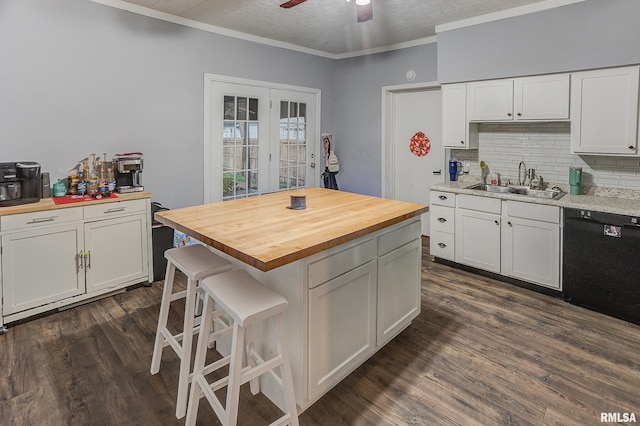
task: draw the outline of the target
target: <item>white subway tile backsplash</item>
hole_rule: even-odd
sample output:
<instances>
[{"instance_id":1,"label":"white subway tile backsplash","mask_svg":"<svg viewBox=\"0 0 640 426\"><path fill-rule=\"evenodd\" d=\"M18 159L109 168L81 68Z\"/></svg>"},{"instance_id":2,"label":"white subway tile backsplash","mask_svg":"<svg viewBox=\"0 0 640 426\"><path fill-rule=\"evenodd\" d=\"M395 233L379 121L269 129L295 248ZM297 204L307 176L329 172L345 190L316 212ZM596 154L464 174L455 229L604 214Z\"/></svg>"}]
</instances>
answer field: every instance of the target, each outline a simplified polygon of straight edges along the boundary
<instances>
[{"instance_id":1,"label":"white subway tile backsplash","mask_svg":"<svg viewBox=\"0 0 640 426\"><path fill-rule=\"evenodd\" d=\"M470 162L470 175L480 176L479 161L486 161L491 173L499 173L505 179L517 180L519 161L524 161L527 168L535 168L537 177L542 176L546 182L553 183L568 184L569 167L583 167L583 184L601 187L640 190L640 158L632 158L596 156L581 156L570 154L570 122L553 123L488 123L479 125L479 150L451 150L452 156L460 161Z\"/></svg>"}]
</instances>

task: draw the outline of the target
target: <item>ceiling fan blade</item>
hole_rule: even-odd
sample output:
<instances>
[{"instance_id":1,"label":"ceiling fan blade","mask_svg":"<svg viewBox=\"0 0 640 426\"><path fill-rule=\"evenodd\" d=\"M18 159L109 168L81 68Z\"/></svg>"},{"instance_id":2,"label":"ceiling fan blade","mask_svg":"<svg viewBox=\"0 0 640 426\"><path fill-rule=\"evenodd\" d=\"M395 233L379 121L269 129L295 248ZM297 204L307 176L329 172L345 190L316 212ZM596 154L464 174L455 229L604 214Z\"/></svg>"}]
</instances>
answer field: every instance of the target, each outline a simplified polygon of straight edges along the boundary
<instances>
[{"instance_id":1,"label":"ceiling fan blade","mask_svg":"<svg viewBox=\"0 0 640 426\"><path fill-rule=\"evenodd\" d=\"M359 23L368 21L372 19L373 17L373 13L372 2L367 3L369 4L363 5L356 4L356 8L357 20Z\"/></svg>"},{"instance_id":2,"label":"ceiling fan blade","mask_svg":"<svg viewBox=\"0 0 640 426\"><path fill-rule=\"evenodd\" d=\"M300 4L308 0L290 0L280 4L281 9L282 8L286 8L285 9L291 8Z\"/></svg>"}]
</instances>

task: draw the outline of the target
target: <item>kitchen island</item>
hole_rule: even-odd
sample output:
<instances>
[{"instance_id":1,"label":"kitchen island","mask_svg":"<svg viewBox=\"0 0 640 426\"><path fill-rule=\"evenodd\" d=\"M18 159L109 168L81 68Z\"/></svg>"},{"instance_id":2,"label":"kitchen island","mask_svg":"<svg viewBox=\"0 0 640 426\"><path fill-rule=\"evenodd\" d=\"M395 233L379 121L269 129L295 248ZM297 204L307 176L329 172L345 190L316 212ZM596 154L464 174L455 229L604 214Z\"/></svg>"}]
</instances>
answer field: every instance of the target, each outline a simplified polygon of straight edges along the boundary
<instances>
[{"instance_id":1,"label":"kitchen island","mask_svg":"<svg viewBox=\"0 0 640 426\"><path fill-rule=\"evenodd\" d=\"M289 191L156 213L156 219L208 245L218 254L230 260L236 268L244 268L264 284L286 297L289 302L286 318L289 350L297 403L303 411L409 325L420 312L420 278L421 246L420 215L428 210L428 206L319 188L307 188L303 190ZM278 389L268 375L262 378L262 391L279 406L283 406ZM273 340L266 328L257 331L259 350L270 352ZM306 195L306 208L298 211L290 208L290 195Z\"/></svg>"}]
</instances>

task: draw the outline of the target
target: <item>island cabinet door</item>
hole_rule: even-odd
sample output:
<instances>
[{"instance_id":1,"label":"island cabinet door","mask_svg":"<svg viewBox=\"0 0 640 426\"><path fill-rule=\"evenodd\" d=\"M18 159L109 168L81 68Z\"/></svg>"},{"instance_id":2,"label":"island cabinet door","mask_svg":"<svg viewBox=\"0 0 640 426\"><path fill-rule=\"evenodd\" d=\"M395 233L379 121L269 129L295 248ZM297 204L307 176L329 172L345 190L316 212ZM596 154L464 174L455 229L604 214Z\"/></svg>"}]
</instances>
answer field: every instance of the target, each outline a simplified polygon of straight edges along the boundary
<instances>
[{"instance_id":1,"label":"island cabinet door","mask_svg":"<svg viewBox=\"0 0 640 426\"><path fill-rule=\"evenodd\" d=\"M410 324L410 323L420 312L421 246L421 240L417 239L380 257L378 263L378 277L377 294L378 298L377 325L377 344L382 345L391 339Z\"/></svg>"},{"instance_id":2,"label":"island cabinet door","mask_svg":"<svg viewBox=\"0 0 640 426\"><path fill-rule=\"evenodd\" d=\"M315 399L331 388L370 356L375 351L376 325L376 261L371 261L320 285L309 290L309 399Z\"/></svg>"}]
</instances>

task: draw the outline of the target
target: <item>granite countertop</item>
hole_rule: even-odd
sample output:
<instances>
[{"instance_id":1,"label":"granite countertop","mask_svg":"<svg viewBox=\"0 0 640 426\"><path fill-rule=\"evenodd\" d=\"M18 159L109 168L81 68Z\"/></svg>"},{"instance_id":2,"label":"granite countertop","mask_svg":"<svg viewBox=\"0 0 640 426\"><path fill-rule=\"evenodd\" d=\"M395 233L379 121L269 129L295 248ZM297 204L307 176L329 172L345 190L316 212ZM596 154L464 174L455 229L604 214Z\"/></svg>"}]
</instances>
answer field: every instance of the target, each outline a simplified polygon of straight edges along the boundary
<instances>
[{"instance_id":1,"label":"granite countertop","mask_svg":"<svg viewBox=\"0 0 640 426\"><path fill-rule=\"evenodd\" d=\"M633 216L640 216L640 193L633 191L627 191L611 189L599 189L596 191L590 191L589 195L573 195L567 194L558 200L535 198L516 194L504 193L496 193L474 190L465 188L470 186L478 182L470 181L456 181L454 182L445 182L431 186L430 189L461 194L465 194L495 198L556 206L564 208L571 208L591 210Z\"/></svg>"}]
</instances>

